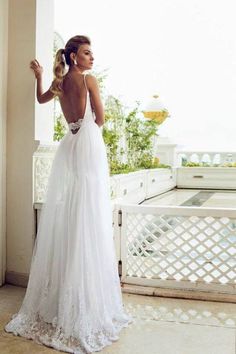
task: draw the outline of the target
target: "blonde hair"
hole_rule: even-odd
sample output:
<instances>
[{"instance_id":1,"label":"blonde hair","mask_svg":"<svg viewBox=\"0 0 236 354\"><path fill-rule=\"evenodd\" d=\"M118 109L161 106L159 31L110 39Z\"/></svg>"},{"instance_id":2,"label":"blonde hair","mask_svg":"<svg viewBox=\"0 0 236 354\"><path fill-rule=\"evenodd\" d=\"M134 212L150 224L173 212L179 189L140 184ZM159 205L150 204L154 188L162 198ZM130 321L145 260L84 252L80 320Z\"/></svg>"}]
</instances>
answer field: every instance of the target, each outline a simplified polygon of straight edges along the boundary
<instances>
[{"instance_id":1,"label":"blonde hair","mask_svg":"<svg viewBox=\"0 0 236 354\"><path fill-rule=\"evenodd\" d=\"M80 35L78 35L69 39L65 46L65 49L59 49L56 53L53 69L54 77L54 79L51 86L51 91L56 95L60 95L63 91L63 87L62 87L64 76L66 72L66 63L69 67L74 64L71 61L70 55L71 53L72 52L76 54L79 48L82 44L91 44L89 37Z\"/></svg>"}]
</instances>

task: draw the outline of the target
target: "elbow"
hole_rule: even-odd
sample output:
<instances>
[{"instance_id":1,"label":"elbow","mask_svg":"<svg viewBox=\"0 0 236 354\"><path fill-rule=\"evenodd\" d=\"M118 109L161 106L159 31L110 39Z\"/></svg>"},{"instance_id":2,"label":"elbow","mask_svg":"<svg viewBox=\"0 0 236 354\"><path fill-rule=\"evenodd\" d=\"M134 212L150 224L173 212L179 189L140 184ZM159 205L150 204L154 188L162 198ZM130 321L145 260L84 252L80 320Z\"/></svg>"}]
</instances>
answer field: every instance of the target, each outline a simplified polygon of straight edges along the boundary
<instances>
[{"instance_id":1,"label":"elbow","mask_svg":"<svg viewBox=\"0 0 236 354\"><path fill-rule=\"evenodd\" d=\"M101 115L96 116L96 115L95 113L96 119L95 121L96 123L100 128L105 122L105 118L103 114Z\"/></svg>"},{"instance_id":2,"label":"elbow","mask_svg":"<svg viewBox=\"0 0 236 354\"><path fill-rule=\"evenodd\" d=\"M96 119L96 122L99 127L103 126L105 122L105 120L103 119Z\"/></svg>"},{"instance_id":3,"label":"elbow","mask_svg":"<svg viewBox=\"0 0 236 354\"><path fill-rule=\"evenodd\" d=\"M46 102L45 98L44 98L42 94L41 96L37 96L37 100L39 104L42 104Z\"/></svg>"}]
</instances>

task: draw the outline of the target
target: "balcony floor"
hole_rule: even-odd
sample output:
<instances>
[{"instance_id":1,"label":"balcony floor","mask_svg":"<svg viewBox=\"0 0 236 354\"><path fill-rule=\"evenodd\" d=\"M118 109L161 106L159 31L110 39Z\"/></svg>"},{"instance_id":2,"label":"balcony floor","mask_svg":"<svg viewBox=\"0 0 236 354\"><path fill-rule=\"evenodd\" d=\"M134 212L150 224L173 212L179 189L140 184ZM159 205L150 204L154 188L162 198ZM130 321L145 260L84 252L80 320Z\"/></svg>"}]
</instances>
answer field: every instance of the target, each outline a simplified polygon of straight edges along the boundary
<instances>
[{"instance_id":1,"label":"balcony floor","mask_svg":"<svg viewBox=\"0 0 236 354\"><path fill-rule=\"evenodd\" d=\"M138 295L123 293L123 299L126 309L134 318L134 322L128 327L123 329L120 334L120 339L100 352L106 354L141 354L145 353L152 354L236 354L236 304L167 298ZM42 353L49 354L62 353L53 349L37 344L32 341L5 332L3 328L10 318L13 313L15 313L20 306L25 292L24 288L8 285L6 285L0 288L0 353L9 354L29 354Z\"/></svg>"},{"instance_id":2,"label":"balcony floor","mask_svg":"<svg viewBox=\"0 0 236 354\"><path fill-rule=\"evenodd\" d=\"M155 197L145 200L141 205L162 206L184 206L208 208L236 208L236 192L234 191L207 190L191 189L179 189L175 188L175 189L169 191Z\"/></svg>"}]
</instances>

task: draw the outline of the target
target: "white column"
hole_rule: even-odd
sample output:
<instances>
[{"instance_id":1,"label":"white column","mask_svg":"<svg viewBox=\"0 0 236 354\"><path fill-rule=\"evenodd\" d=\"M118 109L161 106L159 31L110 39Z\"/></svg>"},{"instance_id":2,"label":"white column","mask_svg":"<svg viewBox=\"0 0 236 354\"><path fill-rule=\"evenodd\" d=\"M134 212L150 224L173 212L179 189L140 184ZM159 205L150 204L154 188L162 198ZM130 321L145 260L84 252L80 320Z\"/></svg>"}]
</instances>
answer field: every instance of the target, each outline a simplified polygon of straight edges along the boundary
<instances>
[{"instance_id":1,"label":"white column","mask_svg":"<svg viewBox=\"0 0 236 354\"><path fill-rule=\"evenodd\" d=\"M0 286L4 283L5 279L6 261L6 131L7 109L7 71L8 67L7 63L8 55L7 51L8 45L7 46L8 38L8 0L2 0L0 3L0 67L0 78L1 76L0 85Z\"/></svg>"},{"instance_id":2,"label":"white column","mask_svg":"<svg viewBox=\"0 0 236 354\"><path fill-rule=\"evenodd\" d=\"M53 37L48 23L53 21L52 13L53 5L53 0L9 0L9 29L8 76L7 107L8 111L7 122L7 270L6 277L8 282L25 284L30 267L35 231L33 201L33 154L39 144L35 139L35 130L37 139L41 139L43 133L47 132L46 140L50 140L52 133L52 118L48 107L44 108L35 101L35 79L29 64L32 59L37 57L44 67L44 82L49 81L48 72L48 63L44 60L52 55L49 43ZM36 114L37 124L35 121Z\"/></svg>"},{"instance_id":3,"label":"white column","mask_svg":"<svg viewBox=\"0 0 236 354\"><path fill-rule=\"evenodd\" d=\"M43 85L44 91L48 89L53 79L53 44L54 22L54 4L53 0L37 0L36 3L36 52L35 56L40 63L43 67ZM40 141L42 143L49 143L53 141L54 124L53 119L53 100L45 104L36 104L35 109L35 139Z\"/></svg>"},{"instance_id":4,"label":"white column","mask_svg":"<svg viewBox=\"0 0 236 354\"><path fill-rule=\"evenodd\" d=\"M160 162L161 163L165 164L170 165L174 168L177 164L177 160L176 151L177 144L173 143L170 139L166 137L162 137L158 136L157 139L156 149L156 153L155 156L159 158Z\"/></svg>"}]
</instances>

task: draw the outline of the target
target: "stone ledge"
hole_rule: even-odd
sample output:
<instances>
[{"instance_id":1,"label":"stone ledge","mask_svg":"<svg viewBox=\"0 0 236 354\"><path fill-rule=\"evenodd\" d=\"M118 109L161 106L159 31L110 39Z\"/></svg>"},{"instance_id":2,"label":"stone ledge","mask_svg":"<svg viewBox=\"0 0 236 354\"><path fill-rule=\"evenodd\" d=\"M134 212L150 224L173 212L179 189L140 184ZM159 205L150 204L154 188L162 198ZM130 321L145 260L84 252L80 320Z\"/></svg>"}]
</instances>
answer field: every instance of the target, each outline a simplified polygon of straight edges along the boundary
<instances>
[{"instance_id":1,"label":"stone ledge","mask_svg":"<svg viewBox=\"0 0 236 354\"><path fill-rule=\"evenodd\" d=\"M126 284L122 283L121 285L123 293L127 293L141 295L161 297L178 298L192 300L213 301L217 302L236 303L236 294L228 294L216 292L203 291L195 290L180 289L168 288L163 288L143 286L130 284Z\"/></svg>"}]
</instances>

